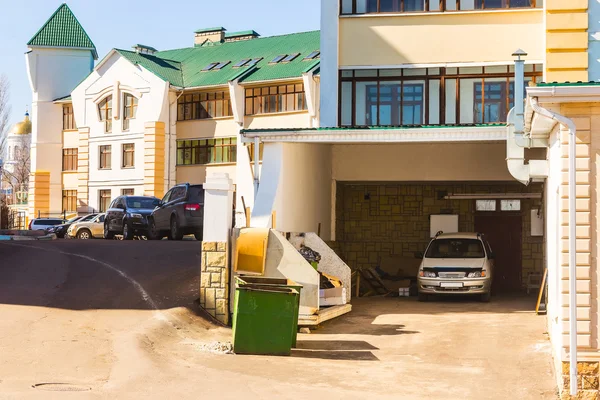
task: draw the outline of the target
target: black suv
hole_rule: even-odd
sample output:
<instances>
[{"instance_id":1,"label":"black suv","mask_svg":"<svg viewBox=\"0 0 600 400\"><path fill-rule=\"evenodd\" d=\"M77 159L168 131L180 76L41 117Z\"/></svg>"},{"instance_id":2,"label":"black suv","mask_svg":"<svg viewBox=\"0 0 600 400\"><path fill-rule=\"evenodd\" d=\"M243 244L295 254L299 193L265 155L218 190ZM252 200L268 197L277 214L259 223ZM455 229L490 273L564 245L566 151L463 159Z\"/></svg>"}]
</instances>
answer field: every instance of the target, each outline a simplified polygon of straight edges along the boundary
<instances>
[{"instance_id":1,"label":"black suv","mask_svg":"<svg viewBox=\"0 0 600 400\"><path fill-rule=\"evenodd\" d=\"M109 208L106 212L106 216L104 224L104 239L113 239L115 235L119 234L123 235L123 240L132 240L134 236L148 236L148 217L156 207L160 204L160 200L154 197L144 196L121 196L113 200Z\"/></svg>"},{"instance_id":2,"label":"black suv","mask_svg":"<svg viewBox=\"0 0 600 400\"><path fill-rule=\"evenodd\" d=\"M197 240L202 240L203 229L204 203L204 190L202 185L181 184L170 189L159 204L159 207L154 210L149 218L150 234L149 239L160 240L167 235L170 240L181 240L185 234L194 234Z\"/></svg>"}]
</instances>

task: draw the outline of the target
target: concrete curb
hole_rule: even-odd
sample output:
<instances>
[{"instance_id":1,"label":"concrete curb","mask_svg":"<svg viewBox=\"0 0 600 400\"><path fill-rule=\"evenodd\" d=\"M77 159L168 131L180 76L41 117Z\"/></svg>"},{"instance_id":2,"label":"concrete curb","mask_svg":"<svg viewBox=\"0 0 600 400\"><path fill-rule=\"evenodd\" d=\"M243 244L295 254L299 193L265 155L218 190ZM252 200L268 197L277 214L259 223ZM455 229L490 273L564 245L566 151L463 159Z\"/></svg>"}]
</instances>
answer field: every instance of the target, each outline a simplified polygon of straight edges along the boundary
<instances>
[{"instance_id":1,"label":"concrete curb","mask_svg":"<svg viewBox=\"0 0 600 400\"><path fill-rule=\"evenodd\" d=\"M39 236L30 236L8 235L0 235L0 241L41 241L56 240L57 236L54 234L47 234L49 235Z\"/></svg>"}]
</instances>

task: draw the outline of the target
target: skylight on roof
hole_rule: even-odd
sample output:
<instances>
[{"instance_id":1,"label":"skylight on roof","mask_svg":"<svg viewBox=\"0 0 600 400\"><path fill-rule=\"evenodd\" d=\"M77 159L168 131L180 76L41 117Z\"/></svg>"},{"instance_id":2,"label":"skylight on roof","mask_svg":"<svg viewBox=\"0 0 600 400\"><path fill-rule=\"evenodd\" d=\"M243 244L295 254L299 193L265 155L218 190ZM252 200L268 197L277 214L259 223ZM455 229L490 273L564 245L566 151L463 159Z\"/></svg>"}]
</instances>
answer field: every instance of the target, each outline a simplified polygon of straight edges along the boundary
<instances>
[{"instance_id":1,"label":"skylight on roof","mask_svg":"<svg viewBox=\"0 0 600 400\"><path fill-rule=\"evenodd\" d=\"M281 62L286 63L293 61L296 58L301 54L299 53L293 53L295 54L291 54L284 58Z\"/></svg>"},{"instance_id":2,"label":"skylight on roof","mask_svg":"<svg viewBox=\"0 0 600 400\"><path fill-rule=\"evenodd\" d=\"M278 63L283 60L283 59L287 57L287 55L279 55L273 59L270 63L270 64L274 64Z\"/></svg>"},{"instance_id":3,"label":"skylight on roof","mask_svg":"<svg viewBox=\"0 0 600 400\"><path fill-rule=\"evenodd\" d=\"M242 60L233 66L235 68L239 68L245 66L248 62L252 61L249 59L244 59Z\"/></svg>"},{"instance_id":4,"label":"skylight on roof","mask_svg":"<svg viewBox=\"0 0 600 400\"><path fill-rule=\"evenodd\" d=\"M246 63L246 67L253 67L264 58L261 57L259 58L255 58L251 60L247 65Z\"/></svg>"},{"instance_id":5,"label":"skylight on roof","mask_svg":"<svg viewBox=\"0 0 600 400\"><path fill-rule=\"evenodd\" d=\"M214 70L220 70L229 64L230 64L230 61L225 61L227 62L222 62L217 64L213 69Z\"/></svg>"},{"instance_id":6,"label":"skylight on roof","mask_svg":"<svg viewBox=\"0 0 600 400\"><path fill-rule=\"evenodd\" d=\"M317 58L320 58L320 51L314 51L311 53L302 60L306 61L309 60L313 60Z\"/></svg>"},{"instance_id":7,"label":"skylight on roof","mask_svg":"<svg viewBox=\"0 0 600 400\"><path fill-rule=\"evenodd\" d=\"M220 64L218 63L211 63L208 65L203 69L202 70L203 72L212 70L214 68L218 65Z\"/></svg>"}]
</instances>

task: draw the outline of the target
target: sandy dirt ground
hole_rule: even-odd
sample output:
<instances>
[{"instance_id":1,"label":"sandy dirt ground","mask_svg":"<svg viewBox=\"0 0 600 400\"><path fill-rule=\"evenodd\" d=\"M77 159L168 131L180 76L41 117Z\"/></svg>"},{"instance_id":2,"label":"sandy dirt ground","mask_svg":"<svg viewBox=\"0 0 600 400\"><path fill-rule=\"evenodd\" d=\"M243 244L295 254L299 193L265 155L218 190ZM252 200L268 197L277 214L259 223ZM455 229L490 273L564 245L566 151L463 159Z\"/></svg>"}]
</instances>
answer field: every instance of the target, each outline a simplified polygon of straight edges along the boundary
<instances>
[{"instance_id":1,"label":"sandy dirt ground","mask_svg":"<svg viewBox=\"0 0 600 400\"><path fill-rule=\"evenodd\" d=\"M385 298L354 299L352 312L299 337L298 344L291 357L242 356L210 352L216 343L230 342L231 330L211 324L194 304L198 291L200 252L199 242L138 242L61 240L52 242L0 242L0 399L322 399L556 399L555 382L552 372L550 346L545 330L545 318L532 313L534 297L500 297L488 304L462 299L419 303L411 299Z\"/></svg>"}]
</instances>

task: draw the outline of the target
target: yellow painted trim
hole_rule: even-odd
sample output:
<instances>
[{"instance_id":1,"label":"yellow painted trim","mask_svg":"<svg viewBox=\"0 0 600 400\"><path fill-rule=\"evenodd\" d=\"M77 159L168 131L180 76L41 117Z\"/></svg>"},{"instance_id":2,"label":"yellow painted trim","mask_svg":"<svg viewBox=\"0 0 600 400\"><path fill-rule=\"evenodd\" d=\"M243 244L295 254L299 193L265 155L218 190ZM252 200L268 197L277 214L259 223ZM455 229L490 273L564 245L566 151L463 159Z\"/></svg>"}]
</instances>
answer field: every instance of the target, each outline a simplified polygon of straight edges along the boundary
<instances>
[{"instance_id":1,"label":"yellow painted trim","mask_svg":"<svg viewBox=\"0 0 600 400\"><path fill-rule=\"evenodd\" d=\"M588 67L588 56L587 52L557 52L555 53L549 53L547 56L547 62L550 70L557 69L579 69L586 70Z\"/></svg>"},{"instance_id":2,"label":"yellow painted trim","mask_svg":"<svg viewBox=\"0 0 600 400\"><path fill-rule=\"evenodd\" d=\"M563 50L578 49L582 49L587 50L588 46L588 34L585 32L547 32L547 49L559 49Z\"/></svg>"},{"instance_id":3,"label":"yellow painted trim","mask_svg":"<svg viewBox=\"0 0 600 400\"><path fill-rule=\"evenodd\" d=\"M549 11L560 11L581 10L588 10L588 0L546 0L546 9Z\"/></svg>"},{"instance_id":4,"label":"yellow painted trim","mask_svg":"<svg viewBox=\"0 0 600 400\"><path fill-rule=\"evenodd\" d=\"M587 30L589 24L588 17L588 13L548 13L546 19L546 28L548 31L559 30Z\"/></svg>"}]
</instances>

